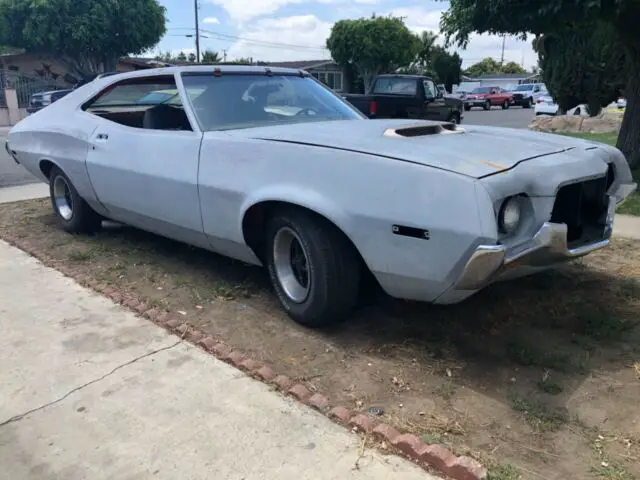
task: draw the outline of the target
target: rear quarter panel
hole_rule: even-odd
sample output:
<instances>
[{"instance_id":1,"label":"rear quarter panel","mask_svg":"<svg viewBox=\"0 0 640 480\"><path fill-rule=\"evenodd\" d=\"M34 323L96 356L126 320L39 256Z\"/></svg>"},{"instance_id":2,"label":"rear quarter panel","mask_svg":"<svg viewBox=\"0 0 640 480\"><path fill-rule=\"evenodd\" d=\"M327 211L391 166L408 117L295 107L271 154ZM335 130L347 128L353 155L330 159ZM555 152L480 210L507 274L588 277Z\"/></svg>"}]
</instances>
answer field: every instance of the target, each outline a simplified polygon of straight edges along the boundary
<instances>
[{"instance_id":1,"label":"rear quarter panel","mask_svg":"<svg viewBox=\"0 0 640 480\"><path fill-rule=\"evenodd\" d=\"M199 187L205 233L210 237L215 250L241 259L240 249L248 250L243 239L242 222L245 213L251 206L264 201L282 201L308 208L332 221L351 239L366 263L388 293L392 295L429 301L435 298L450 285L461 260L474 246L495 234L490 225L481 225L478 213L479 204L474 181L468 177L419 165L340 150L240 137L232 133L210 132L205 134L201 152ZM395 235L391 230L394 223L429 230L430 240ZM483 197L481 201L485 207L491 209L490 201Z\"/></svg>"}]
</instances>

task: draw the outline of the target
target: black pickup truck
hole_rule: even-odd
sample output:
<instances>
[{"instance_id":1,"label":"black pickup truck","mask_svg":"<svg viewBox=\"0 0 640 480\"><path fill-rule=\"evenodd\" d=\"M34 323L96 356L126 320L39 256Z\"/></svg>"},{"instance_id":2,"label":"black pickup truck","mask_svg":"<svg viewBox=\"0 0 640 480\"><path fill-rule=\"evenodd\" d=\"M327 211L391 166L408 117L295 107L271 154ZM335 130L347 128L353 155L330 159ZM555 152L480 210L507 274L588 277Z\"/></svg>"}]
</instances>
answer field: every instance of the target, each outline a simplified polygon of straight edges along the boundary
<instances>
[{"instance_id":1,"label":"black pickup truck","mask_svg":"<svg viewBox=\"0 0 640 480\"><path fill-rule=\"evenodd\" d=\"M446 121L460 124L463 118L463 101L453 98L445 98L434 82L429 76L389 74L376 76L369 94L348 94L344 96L347 101L370 118L402 118Z\"/></svg>"}]
</instances>

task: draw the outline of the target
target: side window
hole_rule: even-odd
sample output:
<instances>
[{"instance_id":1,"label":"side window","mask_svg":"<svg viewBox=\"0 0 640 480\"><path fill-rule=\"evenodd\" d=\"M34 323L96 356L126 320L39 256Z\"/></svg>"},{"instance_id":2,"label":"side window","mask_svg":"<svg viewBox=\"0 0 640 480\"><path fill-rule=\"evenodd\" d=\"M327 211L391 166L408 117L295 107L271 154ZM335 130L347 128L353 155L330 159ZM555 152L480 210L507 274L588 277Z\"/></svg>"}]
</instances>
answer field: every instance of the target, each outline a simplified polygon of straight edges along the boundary
<instances>
[{"instance_id":1,"label":"side window","mask_svg":"<svg viewBox=\"0 0 640 480\"><path fill-rule=\"evenodd\" d=\"M423 85L425 98L436 98L437 96L437 89L434 82L430 80L423 80Z\"/></svg>"},{"instance_id":2,"label":"side window","mask_svg":"<svg viewBox=\"0 0 640 480\"><path fill-rule=\"evenodd\" d=\"M535 86L533 90L534 93L536 93L540 92L540 88L539 86Z\"/></svg>"},{"instance_id":3,"label":"side window","mask_svg":"<svg viewBox=\"0 0 640 480\"><path fill-rule=\"evenodd\" d=\"M113 122L126 126L134 128L160 130L193 130L184 109L173 75L158 76L134 78L121 81L108 87L84 105L83 109L87 112ZM188 92L190 96L194 92Z\"/></svg>"}]
</instances>

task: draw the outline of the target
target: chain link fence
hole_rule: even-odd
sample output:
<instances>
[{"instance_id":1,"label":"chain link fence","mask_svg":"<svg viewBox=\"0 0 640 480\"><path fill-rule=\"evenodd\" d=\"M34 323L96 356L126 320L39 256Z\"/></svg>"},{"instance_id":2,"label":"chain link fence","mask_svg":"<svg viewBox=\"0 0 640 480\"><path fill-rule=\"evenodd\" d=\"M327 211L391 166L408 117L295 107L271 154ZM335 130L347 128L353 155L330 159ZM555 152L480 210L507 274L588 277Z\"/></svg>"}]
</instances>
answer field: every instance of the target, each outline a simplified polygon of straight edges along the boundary
<instances>
[{"instance_id":1,"label":"chain link fence","mask_svg":"<svg viewBox=\"0 0 640 480\"><path fill-rule=\"evenodd\" d=\"M69 88L58 85L54 82L30 76L13 71L4 69L0 69L0 107L6 107L6 102L4 88L15 88L18 100L19 108L26 108L29 104L31 95L38 92L59 90Z\"/></svg>"}]
</instances>

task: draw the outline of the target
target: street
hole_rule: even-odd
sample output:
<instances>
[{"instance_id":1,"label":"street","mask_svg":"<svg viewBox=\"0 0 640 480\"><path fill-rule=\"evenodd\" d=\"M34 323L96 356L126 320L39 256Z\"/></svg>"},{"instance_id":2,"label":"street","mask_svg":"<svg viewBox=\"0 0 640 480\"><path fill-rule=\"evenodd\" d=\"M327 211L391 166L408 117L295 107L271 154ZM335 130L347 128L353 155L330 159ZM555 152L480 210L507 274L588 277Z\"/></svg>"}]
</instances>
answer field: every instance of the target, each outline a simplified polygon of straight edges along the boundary
<instances>
[{"instance_id":1,"label":"street","mask_svg":"<svg viewBox=\"0 0 640 480\"><path fill-rule=\"evenodd\" d=\"M485 111L480 109L474 109L464 113L463 124L478 125L487 125L505 127L522 128L526 128L533 117L533 110L516 107L506 110L495 108L489 111ZM23 168L15 163L7 154L4 148L5 139L8 132L8 128L2 128L0 131L0 188L5 187L33 183L38 182L38 179L31 175Z\"/></svg>"}]
</instances>

